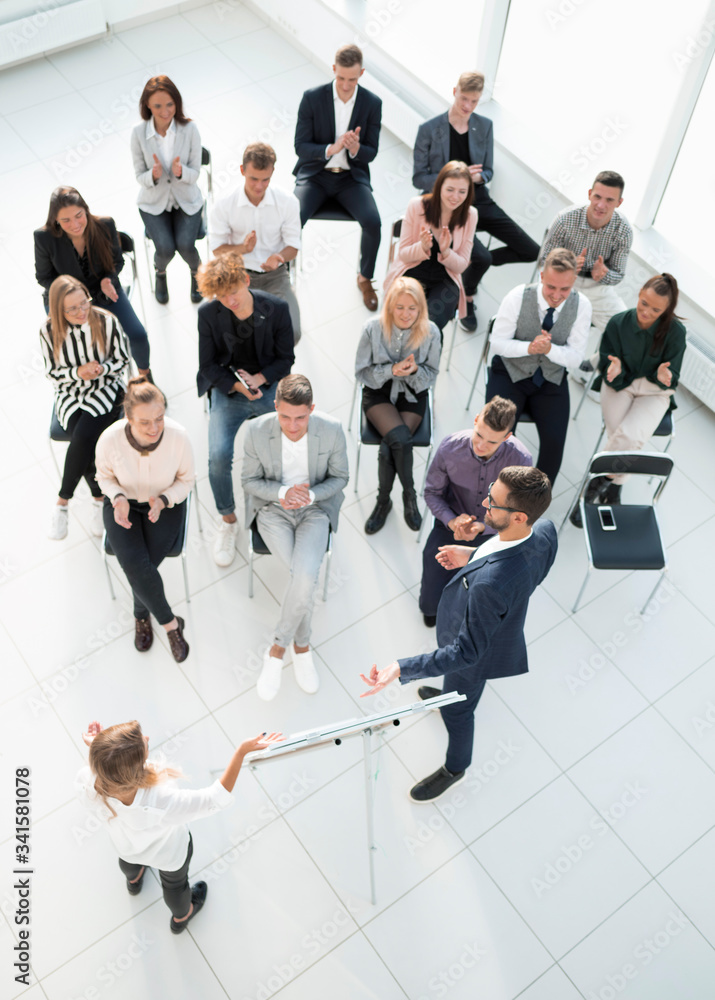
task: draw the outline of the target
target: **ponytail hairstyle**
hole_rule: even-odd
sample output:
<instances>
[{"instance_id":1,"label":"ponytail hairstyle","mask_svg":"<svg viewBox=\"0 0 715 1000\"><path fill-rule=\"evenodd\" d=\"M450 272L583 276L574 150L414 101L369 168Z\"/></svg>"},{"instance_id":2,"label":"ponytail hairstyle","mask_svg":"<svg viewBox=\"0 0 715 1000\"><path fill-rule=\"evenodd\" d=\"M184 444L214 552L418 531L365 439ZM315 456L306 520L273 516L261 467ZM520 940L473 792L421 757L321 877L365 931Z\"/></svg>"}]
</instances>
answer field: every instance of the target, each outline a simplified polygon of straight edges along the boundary
<instances>
[{"instance_id":1,"label":"ponytail hairstyle","mask_svg":"<svg viewBox=\"0 0 715 1000\"><path fill-rule=\"evenodd\" d=\"M645 284L640 291L651 290L657 295L667 297L669 301L668 305L658 320L658 328L655 334L651 350L651 355L658 355L662 349L664 342L673 320L679 318L675 313L678 301L679 291L677 281L671 274L666 272L653 276Z\"/></svg>"},{"instance_id":2,"label":"ponytail hairstyle","mask_svg":"<svg viewBox=\"0 0 715 1000\"><path fill-rule=\"evenodd\" d=\"M142 375L129 380L124 399L124 411L126 419L131 420L134 409L137 405L152 403L161 403L166 410L167 400L163 392L146 376Z\"/></svg>"},{"instance_id":3,"label":"ponytail hairstyle","mask_svg":"<svg viewBox=\"0 0 715 1000\"><path fill-rule=\"evenodd\" d=\"M66 340L69 327L69 323L64 312L64 303L67 295L80 290L90 302L88 320L90 328L92 344L103 357L106 348L107 332L107 321L113 321L111 314L94 306L86 286L79 280L69 275L60 275L52 283L49 290L49 322L48 329L51 339L55 362L59 361L62 348Z\"/></svg>"},{"instance_id":4,"label":"ponytail hairstyle","mask_svg":"<svg viewBox=\"0 0 715 1000\"><path fill-rule=\"evenodd\" d=\"M115 267L110 237L97 216L92 215L86 202L74 187L61 186L54 189L51 196L47 220L44 228L57 238L61 238L65 234L57 221L57 217L61 209L69 206L83 208L87 218L86 237L86 248L89 265L93 273L100 279L114 272ZM95 264L99 265L101 273L97 271Z\"/></svg>"},{"instance_id":5,"label":"ponytail hairstyle","mask_svg":"<svg viewBox=\"0 0 715 1000\"><path fill-rule=\"evenodd\" d=\"M95 777L94 787L114 818L117 814L108 801L109 797L118 797L130 794L142 788L152 787L162 781L179 776L181 772L169 767L159 769L147 759L147 746L139 723L135 720L112 726L99 732L93 739L89 748L89 765Z\"/></svg>"}]
</instances>

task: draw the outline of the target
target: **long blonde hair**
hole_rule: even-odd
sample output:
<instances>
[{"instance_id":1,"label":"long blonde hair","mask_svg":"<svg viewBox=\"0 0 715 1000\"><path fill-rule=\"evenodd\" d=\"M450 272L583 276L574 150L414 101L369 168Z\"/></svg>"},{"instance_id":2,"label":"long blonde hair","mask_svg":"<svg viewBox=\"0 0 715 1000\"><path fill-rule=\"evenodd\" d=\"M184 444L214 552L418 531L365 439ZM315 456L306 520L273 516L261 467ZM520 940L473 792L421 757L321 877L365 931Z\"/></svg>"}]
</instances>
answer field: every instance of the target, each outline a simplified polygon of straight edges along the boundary
<instances>
[{"instance_id":1,"label":"long blonde hair","mask_svg":"<svg viewBox=\"0 0 715 1000\"><path fill-rule=\"evenodd\" d=\"M90 302L88 321L90 326L92 345L97 347L100 353L104 354L106 347L106 323L111 314L92 305L91 298L87 289L81 281L69 275L60 275L52 283L49 290L49 328L55 361L59 361L61 350L66 339L69 326L64 310L64 303L67 296L72 293L82 291Z\"/></svg>"},{"instance_id":2,"label":"long blonde hair","mask_svg":"<svg viewBox=\"0 0 715 1000\"><path fill-rule=\"evenodd\" d=\"M117 798L128 795L142 788L152 787L161 781L180 775L180 771L167 767L160 769L147 760L147 749L140 723L133 721L115 725L99 732L92 740L89 750L89 765L95 776L94 787L113 816L118 815L108 801L109 797Z\"/></svg>"},{"instance_id":3,"label":"long blonde hair","mask_svg":"<svg viewBox=\"0 0 715 1000\"><path fill-rule=\"evenodd\" d=\"M381 322L384 338L389 344L394 323L394 309L397 298L404 293L409 294L414 300L419 308L418 316L412 328L408 343L410 347L416 348L430 336L430 323L426 298L422 286L416 279L402 276L395 279L385 295L381 315Z\"/></svg>"}]
</instances>

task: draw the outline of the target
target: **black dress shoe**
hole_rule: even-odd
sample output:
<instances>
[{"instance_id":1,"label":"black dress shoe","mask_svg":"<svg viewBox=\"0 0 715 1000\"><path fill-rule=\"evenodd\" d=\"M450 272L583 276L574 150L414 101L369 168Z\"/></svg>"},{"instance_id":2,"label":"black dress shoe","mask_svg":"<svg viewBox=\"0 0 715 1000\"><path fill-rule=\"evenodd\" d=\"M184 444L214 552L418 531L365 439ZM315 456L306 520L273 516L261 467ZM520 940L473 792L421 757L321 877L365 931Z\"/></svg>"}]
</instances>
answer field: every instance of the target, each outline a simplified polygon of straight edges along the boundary
<instances>
[{"instance_id":1,"label":"black dress shoe","mask_svg":"<svg viewBox=\"0 0 715 1000\"><path fill-rule=\"evenodd\" d=\"M426 627L431 628L436 626L437 615L429 615L423 614L423 620Z\"/></svg>"},{"instance_id":2,"label":"black dress shoe","mask_svg":"<svg viewBox=\"0 0 715 1000\"><path fill-rule=\"evenodd\" d=\"M460 325L463 330L470 333L474 333L477 329L477 319L474 307L474 302L467 301L466 305L467 311L465 317L460 320Z\"/></svg>"},{"instance_id":3,"label":"black dress shoe","mask_svg":"<svg viewBox=\"0 0 715 1000\"><path fill-rule=\"evenodd\" d=\"M146 872L146 868L145 867L138 880L133 882L127 879L127 889L130 895L138 895L142 889L143 879Z\"/></svg>"},{"instance_id":4,"label":"black dress shoe","mask_svg":"<svg viewBox=\"0 0 715 1000\"><path fill-rule=\"evenodd\" d=\"M168 288L167 284L166 273L155 272L155 299L161 304L166 304L169 300Z\"/></svg>"},{"instance_id":5,"label":"black dress shoe","mask_svg":"<svg viewBox=\"0 0 715 1000\"><path fill-rule=\"evenodd\" d=\"M191 275L191 288L190 297L192 303L200 303L203 301L203 297L198 288L196 276L193 272Z\"/></svg>"},{"instance_id":6,"label":"black dress shoe","mask_svg":"<svg viewBox=\"0 0 715 1000\"><path fill-rule=\"evenodd\" d=\"M176 618L178 624L177 628L167 632L171 652L176 662L181 663L187 658L189 651L189 646L183 635L183 631L185 624L184 619L178 616Z\"/></svg>"},{"instance_id":7,"label":"black dress shoe","mask_svg":"<svg viewBox=\"0 0 715 1000\"><path fill-rule=\"evenodd\" d=\"M615 485L607 476L599 476L590 481L584 496L585 503L590 504L601 504L605 502L603 498L609 488ZM578 500L570 515L569 519L572 524L581 529L583 526ZM616 500L617 503L621 501Z\"/></svg>"},{"instance_id":8,"label":"black dress shoe","mask_svg":"<svg viewBox=\"0 0 715 1000\"><path fill-rule=\"evenodd\" d=\"M463 780L466 772L462 771L453 773L443 765L440 769L418 783L411 789L409 794L411 799L416 802L431 802L443 795L449 788Z\"/></svg>"},{"instance_id":9,"label":"black dress shoe","mask_svg":"<svg viewBox=\"0 0 715 1000\"><path fill-rule=\"evenodd\" d=\"M377 504L370 515L365 524L365 533L370 534L377 533L384 525L388 514L392 507L392 502L390 498L385 501L378 498Z\"/></svg>"},{"instance_id":10,"label":"black dress shoe","mask_svg":"<svg viewBox=\"0 0 715 1000\"><path fill-rule=\"evenodd\" d=\"M418 695L421 700L428 700L442 694L442 691L432 686L423 685L418 688Z\"/></svg>"},{"instance_id":11,"label":"black dress shoe","mask_svg":"<svg viewBox=\"0 0 715 1000\"><path fill-rule=\"evenodd\" d=\"M153 631L150 619L135 619L135 641L134 639L135 648L140 652L148 651L152 645L153 641Z\"/></svg>"},{"instance_id":12,"label":"black dress shoe","mask_svg":"<svg viewBox=\"0 0 715 1000\"><path fill-rule=\"evenodd\" d=\"M608 505L612 506L621 504L621 485L616 483L611 480L601 493L599 502L603 505Z\"/></svg>"},{"instance_id":13,"label":"black dress shoe","mask_svg":"<svg viewBox=\"0 0 715 1000\"><path fill-rule=\"evenodd\" d=\"M170 928L173 934L180 934L201 909L205 902L207 894L207 883L204 881L200 881L191 886L191 901L193 906L193 910L188 918L180 922L176 922L173 915L170 921Z\"/></svg>"},{"instance_id":14,"label":"black dress shoe","mask_svg":"<svg viewBox=\"0 0 715 1000\"><path fill-rule=\"evenodd\" d=\"M405 522L410 529L414 531L419 531L422 523L422 517L419 511L417 503L417 498L415 493L403 492L403 504L404 518Z\"/></svg>"}]
</instances>

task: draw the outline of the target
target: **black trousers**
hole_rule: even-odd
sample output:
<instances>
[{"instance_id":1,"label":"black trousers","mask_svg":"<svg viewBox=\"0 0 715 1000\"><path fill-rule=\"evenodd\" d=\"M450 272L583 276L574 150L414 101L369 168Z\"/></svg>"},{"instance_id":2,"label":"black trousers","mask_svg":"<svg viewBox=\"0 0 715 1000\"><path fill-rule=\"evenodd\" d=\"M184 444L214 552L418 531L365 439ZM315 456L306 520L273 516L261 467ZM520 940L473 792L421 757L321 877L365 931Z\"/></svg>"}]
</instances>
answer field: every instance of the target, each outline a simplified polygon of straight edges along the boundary
<instances>
[{"instance_id":1,"label":"black trousers","mask_svg":"<svg viewBox=\"0 0 715 1000\"><path fill-rule=\"evenodd\" d=\"M368 185L355 181L349 172L336 174L324 169L312 176L298 180L295 187L295 194L300 203L301 225L304 226L320 208L328 198L333 198L358 222L362 230L360 274L370 280L374 277L375 265L381 238L381 219L371 190Z\"/></svg>"},{"instance_id":2,"label":"black trousers","mask_svg":"<svg viewBox=\"0 0 715 1000\"><path fill-rule=\"evenodd\" d=\"M122 402L124 394L123 390L111 411L105 415L95 416L84 410L75 411L68 420L67 431L71 438L66 454L64 468L59 497L66 500L71 500L81 478L84 477L93 497L100 498L102 494L96 481L95 452L97 442L104 430L123 416Z\"/></svg>"},{"instance_id":3,"label":"black trousers","mask_svg":"<svg viewBox=\"0 0 715 1000\"><path fill-rule=\"evenodd\" d=\"M188 914L191 904L191 891L188 879L189 864L193 853L193 840L189 833L189 843L186 858L181 868L175 871L159 871L164 901L171 911L173 918L183 918ZM138 877L143 865L129 863L120 858L119 867L128 880L133 881Z\"/></svg>"},{"instance_id":4,"label":"black trousers","mask_svg":"<svg viewBox=\"0 0 715 1000\"><path fill-rule=\"evenodd\" d=\"M569 419L570 399L569 395L568 378L565 372L560 386L547 381L537 387L531 378L513 382L499 356L494 356L487 385L485 402L497 395L514 401L517 407L517 423L528 401L528 408L539 435L539 453L536 466L547 475L553 485L561 466Z\"/></svg>"},{"instance_id":5,"label":"black trousers","mask_svg":"<svg viewBox=\"0 0 715 1000\"><path fill-rule=\"evenodd\" d=\"M474 203L478 213L477 231L487 232L505 245L492 251L488 249L475 237L470 264L462 275L466 296L472 296L489 267L518 262L532 262L537 260L540 247L527 233L504 212L489 196L482 199L477 198Z\"/></svg>"},{"instance_id":6,"label":"black trousers","mask_svg":"<svg viewBox=\"0 0 715 1000\"><path fill-rule=\"evenodd\" d=\"M420 612L431 617L436 615L442 591L451 578L458 570L447 570L438 563L435 557L440 546L453 544L468 545L476 548L486 540L483 534L478 535L472 542L455 542L453 532L440 520L435 518L433 527L427 539L423 552L423 569L419 602Z\"/></svg>"},{"instance_id":7,"label":"black trousers","mask_svg":"<svg viewBox=\"0 0 715 1000\"><path fill-rule=\"evenodd\" d=\"M109 499L105 498L103 514L105 527L112 549L127 577L133 592L135 619L146 619L152 613L160 625L168 624L175 617L165 597L163 582L158 567L174 546L184 522L185 502L163 510L157 522L153 523L148 519L149 504L130 500L129 519L132 525L130 530L118 525L114 519L114 511Z\"/></svg>"}]
</instances>

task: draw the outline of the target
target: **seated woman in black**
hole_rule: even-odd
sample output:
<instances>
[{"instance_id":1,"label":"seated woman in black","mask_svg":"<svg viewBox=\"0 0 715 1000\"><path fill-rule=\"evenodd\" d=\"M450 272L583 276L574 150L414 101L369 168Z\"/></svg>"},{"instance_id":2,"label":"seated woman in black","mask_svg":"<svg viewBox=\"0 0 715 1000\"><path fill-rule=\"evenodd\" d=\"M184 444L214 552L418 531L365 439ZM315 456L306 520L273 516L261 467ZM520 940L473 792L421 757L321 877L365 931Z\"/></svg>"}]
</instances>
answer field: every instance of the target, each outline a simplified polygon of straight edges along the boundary
<instances>
[{"instance_id":1,"label":"seated woman in black","mask_svg":"<svg viewBox=\"0 0 715 1000\"><path fill-rule=\"evenodd\" d=\"M87 204L74 187L58 187L52 193L47 220L44 226L34 231L36 280L44 288L44 302L47 309L50 284L60 275L69 275L83 283L89 291L93 304L109 311L118 319L128 338L132 355L141 374L148 374L150 361L148 336L144 327L136 315L118 279L124 261L116 227L113 218L92 216Z\"/></svg>"}]
</instances>

